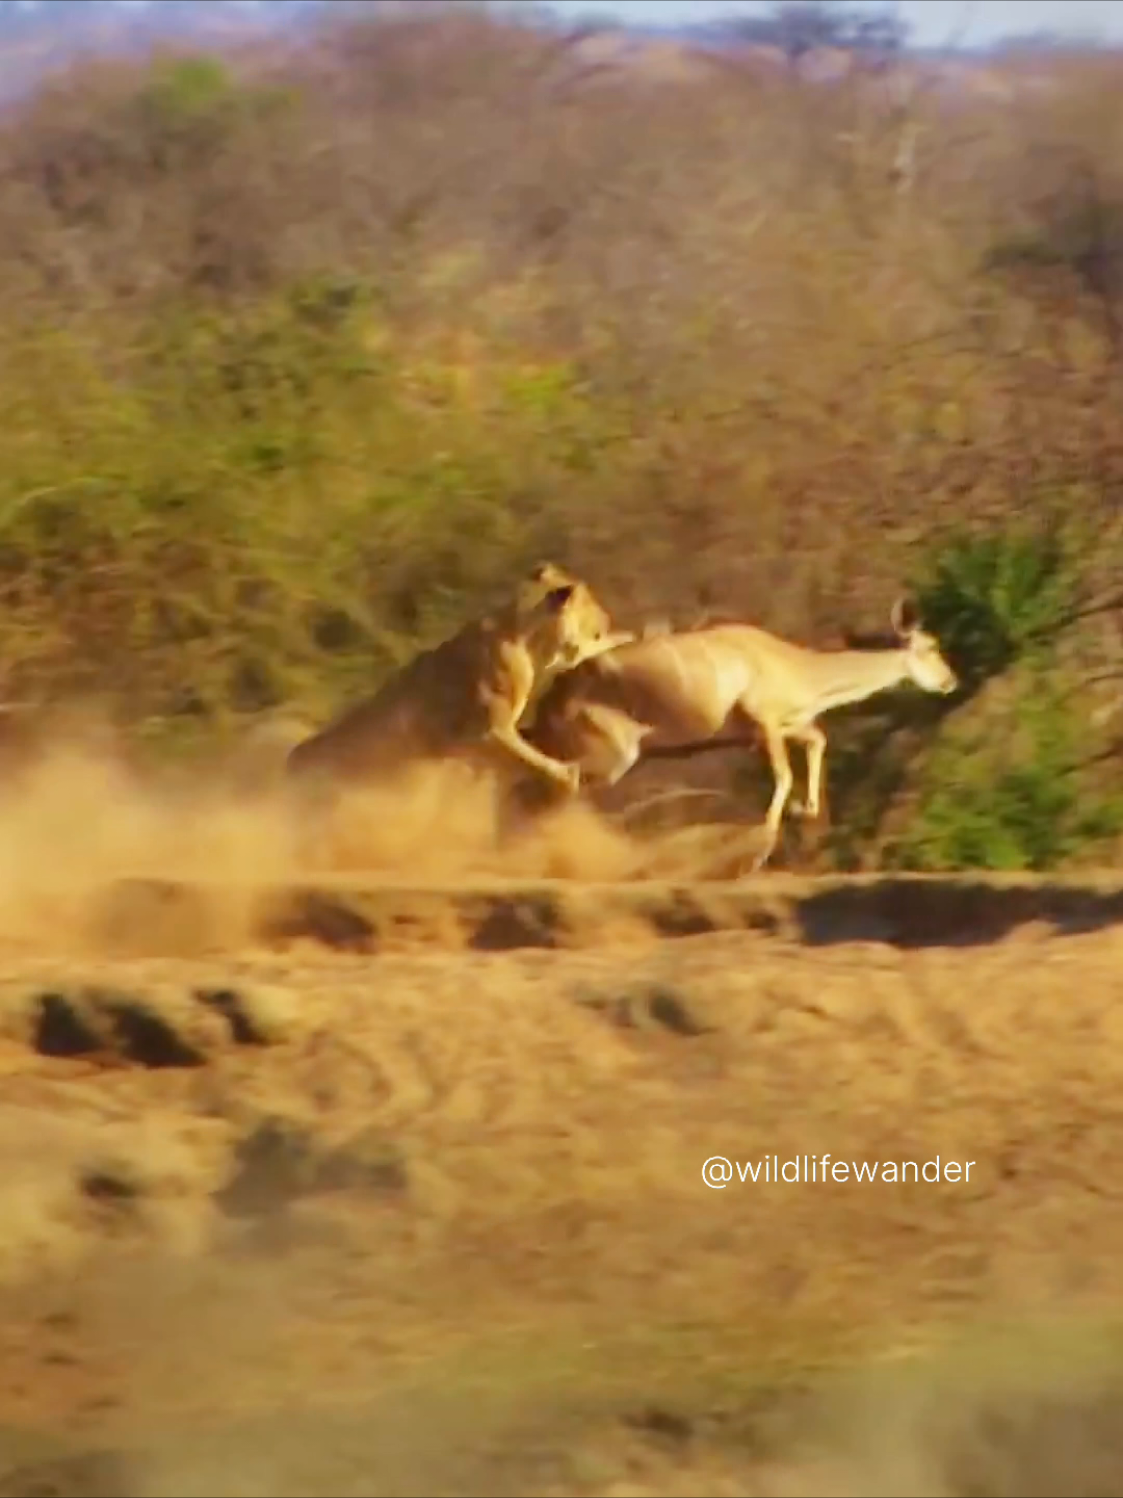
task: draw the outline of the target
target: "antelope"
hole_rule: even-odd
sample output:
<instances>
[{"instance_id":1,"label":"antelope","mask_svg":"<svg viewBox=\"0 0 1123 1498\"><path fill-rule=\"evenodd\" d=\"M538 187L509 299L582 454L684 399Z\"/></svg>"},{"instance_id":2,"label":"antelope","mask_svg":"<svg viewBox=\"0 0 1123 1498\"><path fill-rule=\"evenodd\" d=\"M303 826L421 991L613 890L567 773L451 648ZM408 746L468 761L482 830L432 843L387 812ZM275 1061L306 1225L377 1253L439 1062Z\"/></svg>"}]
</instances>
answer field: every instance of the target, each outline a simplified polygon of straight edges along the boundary
<instances>
[{"instance_id":1,"label":"antelope","mask_svg":"<svg viewBox=\"0 0 1123 1498\"><path fill-rule=\"evenodd\" d=\"M763 849L752 865L754 873L772 857L794 782L787 741L803 743L807 756L808 801L792 809L811 818L819 816L826 738L817 721L825 711L864 700L908 680L928 693L950 695L959 682L934 637L923 629L915 608L902 598L893 603L889 618L899 644L891 648L820 651L798 645L747 623L720 623L673 633L660 623L641 637L584 662L552 684L539 703L531 739L546 751L580 764L582 775L614 786L644 754L675 758L707 748L745 746L763 737L774 777L774 790L766 816ZM729 728L741 728L741 735L726 736Z\"/></svg>"}]
</instances>

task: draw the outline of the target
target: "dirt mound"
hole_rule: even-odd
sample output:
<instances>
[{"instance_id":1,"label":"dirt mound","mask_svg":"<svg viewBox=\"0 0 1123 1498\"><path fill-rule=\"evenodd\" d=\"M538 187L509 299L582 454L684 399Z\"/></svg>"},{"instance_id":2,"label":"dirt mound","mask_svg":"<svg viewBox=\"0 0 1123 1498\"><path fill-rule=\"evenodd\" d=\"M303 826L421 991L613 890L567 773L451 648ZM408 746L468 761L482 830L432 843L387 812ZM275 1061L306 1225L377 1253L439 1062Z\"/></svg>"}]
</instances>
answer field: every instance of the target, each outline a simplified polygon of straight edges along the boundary
<instances>
[{"instance_id":1,"label":"dirt mound","mask_svg":"<svg viewBox=\"0 0 1123 1498\"><path fill-rule=\"evenodd\" d=\"M87 894L83 950L121 956L193 955L238 950L247 944L286 950L309 944L369 955L419 948L468 951L586 948L623 943L646 943L724 932L752 932L814 947L859 941L905 948L984 946L1042 928L1069 935L1117 925L1123 916L1123 880L1113 874L1059 879L911 876L804 879L773 873L732 883L641 880L593 883L571 880L469 880L458 884L386 882L356 875L252 887L224 881L121 880Z\"/></svg>"},{"instance_id":2,"label":"dirt mound","mask_svg":"<svg viewBox=\"0 0 1123 1498\"><path fill-rule=\"evenodd\" d=\"M1123 880L712 878L736 850L721 829L640 837L578 803L512 827L494 784L429 769L309 835L266 773L275 760L157 773L102 744L70 739L12 761L0 803L0 1076L0 1403L0 1493L472 1493L603 1494L1115 1491L1121 1482L1122 1358L1110 1332L1093 1358L1091 1324L1106 1327L1122 1299L1117 986ZM1075 1351L994 1350L994 1328L1045 1319L1074 1329ZM744 1169L804 1161L802 1177L744 1174L710 1190L700 1170L715 1155ZM877 1181L827 1171L826 1163L890 1162Z\"/></svg>"},{"instance_id":3,"label":"dirt mound","mask_svg":"<svg viewBox=\"0 0 1123 1498\"><path fill-rule=\"evenodd\" d=\"M0 1382L8 1428L0 1433L0 1492L508 1492L601 1494L1113 1491L1118 1484L1119 1342L1109 1328L1123 1291L1117 1248L1123 1211L1115 1189L1118 939L1111 929L1073 933L1041 921L989 946L809 943L732 930L636 945L443 953L420 945L371 957L326 950L119 961L40 956L9 963L0 1029L5 1105L0 1111ZM737 1161L974 1161L968 1181L750 1180L708 1190L700 1166L715 1154ZM1011 1349L1000 1329L1044 1317L1072 1330L1073 1355ZM954 1332L967 1351L935 1352Z\"/></svg>"}]
</instances>

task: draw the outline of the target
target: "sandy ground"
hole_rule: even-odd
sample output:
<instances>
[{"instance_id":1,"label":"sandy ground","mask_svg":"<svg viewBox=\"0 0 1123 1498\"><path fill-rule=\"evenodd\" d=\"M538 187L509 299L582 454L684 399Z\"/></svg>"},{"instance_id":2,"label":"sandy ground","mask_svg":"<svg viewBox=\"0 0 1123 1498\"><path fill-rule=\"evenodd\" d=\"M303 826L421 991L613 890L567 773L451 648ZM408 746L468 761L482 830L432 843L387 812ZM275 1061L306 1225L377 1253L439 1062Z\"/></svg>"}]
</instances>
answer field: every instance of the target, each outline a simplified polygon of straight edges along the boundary
<instances>
[{"instance_id":1,"label":"sandy ground","mask_svg":"<svg viewBox=\"0 0 1123 1498\"><path fill-rule=\"evenodd\" d=\"M350 823L350 852L302 864L279 818L244 792L144 791L86 748L12 781L0 827L0 1494L649 1494L1098 1493L1123 1491L1123 1150L1122 881L802 880L781 871L733 885L706 877L678 845L639 849L584 810L507 849L504 880L465 796L441 847L387 812ZM959 1163L959 1179L703 1183L703 1162L835 1161Z\"/></svg>"}]
</instances>

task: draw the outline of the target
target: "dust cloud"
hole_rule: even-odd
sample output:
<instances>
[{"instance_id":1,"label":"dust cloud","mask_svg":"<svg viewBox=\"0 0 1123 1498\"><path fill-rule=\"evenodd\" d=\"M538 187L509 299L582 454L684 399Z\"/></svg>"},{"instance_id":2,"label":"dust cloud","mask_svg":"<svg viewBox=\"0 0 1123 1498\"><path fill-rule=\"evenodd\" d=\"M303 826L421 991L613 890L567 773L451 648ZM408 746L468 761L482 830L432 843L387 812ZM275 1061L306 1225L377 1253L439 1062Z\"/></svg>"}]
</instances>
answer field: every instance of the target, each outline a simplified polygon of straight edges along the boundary
<instances>
[{"instance_id":1,"label":"dust cloud","mask_svg":"<svg viewBox=\"0 0 1123 1498\"><path fill-rule=\"evenodd\" d=\"M365 876L392 883L449 883L501 877L615 880L644 877L652 849L583 799L528 812L515 809L509 776L492 764L461 760L413 765L379 785L350 790L339 800L312 808L295 800L283 779L283 759L295 736L264 733L249 737L233 751L170 766L157 764L94 715L0 726L0 942L8 946L88 950L96 941L96 913L109 889L127 879L221 886L222 923L228 940L252 940L254 892L307 880Z\"/></svg>"},{"instance_id":2,"label":"dust cloud","mask_svg":"<svg viewBox=\"0 0 1123 1498\"><path fill-rule=\"evenodd\" d=\"M236 1412L217 1426L142 1422L135 1442L27 1462L0 1479L0 1494L34 1491L83 1498L110 1491L126 1498L171 1498L176 1495L298 1498L322 1491L360 1496L526 1494L541 1498L676 1498L707 1492L738 1498L891 1498L960 1498L984 1492L999 1498L1119 1492L1123 1467L1123 1389L1118 1362L1106 1366L1092 1353L1088 1331L1077 1328L1085 1348L1060 1354L1036 1326L1015 1333L1001 1362L979 1374L992 1352L970 1337L949 1349L815 1377L802 1388L777 1388L732 1410L711 1409L691 1389L680 1403L650 1403L641 1380L612 1390L594 1380L581 1396L569 1384L534 1381L519 1390L450 1382L437 1370L393 1388L362 1386L347 1399L325 1403L306 1398L280 1410ZM1023 1372L1013 1371L1012 1357L1024 1358Z\"/></svg>"}]
</instances>

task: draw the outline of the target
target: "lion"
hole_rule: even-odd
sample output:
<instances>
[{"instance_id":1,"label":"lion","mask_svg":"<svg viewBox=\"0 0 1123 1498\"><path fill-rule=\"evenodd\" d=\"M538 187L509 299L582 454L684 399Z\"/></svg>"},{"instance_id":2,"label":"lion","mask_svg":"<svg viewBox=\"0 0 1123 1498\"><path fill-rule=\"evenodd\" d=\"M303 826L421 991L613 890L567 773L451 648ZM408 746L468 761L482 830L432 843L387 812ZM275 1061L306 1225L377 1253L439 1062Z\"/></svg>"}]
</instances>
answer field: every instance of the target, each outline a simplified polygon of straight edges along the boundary
<instances>
[{"instance_id":1,"label":"lion","mask_svg":"<svg viewBox=\"0 0 1123 1498\"><path fill-rule=\"evenodd\" d=\"M289 775L301 777L312 771L349 781L363 780L414 760L445 758L489 743L573 794L580 786L580 767L549 756L526 741L519 727L555 678L584 660L634 640L632 631L613 630L610 616L587 584L553 562L542 562L521 581L511 602L489 616L469 622L457 634L414 658L376 693L294 748L286 761Z\"/></svg>"}]
</instances>

